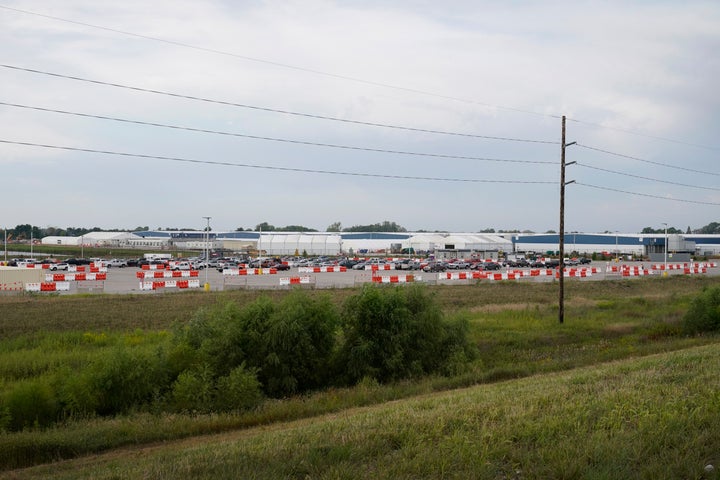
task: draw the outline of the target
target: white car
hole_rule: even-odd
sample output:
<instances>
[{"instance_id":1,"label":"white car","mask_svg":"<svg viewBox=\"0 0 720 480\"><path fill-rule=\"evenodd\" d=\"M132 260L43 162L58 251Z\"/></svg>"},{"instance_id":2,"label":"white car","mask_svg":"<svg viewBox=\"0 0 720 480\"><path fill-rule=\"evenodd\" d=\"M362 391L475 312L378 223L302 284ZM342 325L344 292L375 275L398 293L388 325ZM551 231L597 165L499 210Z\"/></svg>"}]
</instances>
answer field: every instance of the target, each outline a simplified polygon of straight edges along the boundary
<instances>
[{"instance_id":1,"label":"white car","mask_svg":"<svg viewBox=\"0 0 720 480\"><path fill-rule=\"evenodd\" d=\"M191 264L189 262L185 261L181 261L173 264L171 268L175 271L184 270L191 270L192 268Z\"/></svg>"},{"instance_id":2,"label":"white car","mask_svg":"<svg viewBox=\"0 0 720 480\"><path fill-rule=\"evenodd\" d=\"M128 266L128 264L126 260L116 259L109 259L111 260L106 260L102 261L103 265L109 268L110 267L114 267L123 268Z\"/></svg>"},{"instance_id":3,"label":"white car","mask_svg":"<svg viewBox=\"0 0 720 480\"><path fill-rule=\"evenodd\" d=\"M63 262L59 262L61 263L51 263L49 267L49 270L53 271L62 270L67 271L69 267L68 263Z\"/></svg>"}]
</instances>

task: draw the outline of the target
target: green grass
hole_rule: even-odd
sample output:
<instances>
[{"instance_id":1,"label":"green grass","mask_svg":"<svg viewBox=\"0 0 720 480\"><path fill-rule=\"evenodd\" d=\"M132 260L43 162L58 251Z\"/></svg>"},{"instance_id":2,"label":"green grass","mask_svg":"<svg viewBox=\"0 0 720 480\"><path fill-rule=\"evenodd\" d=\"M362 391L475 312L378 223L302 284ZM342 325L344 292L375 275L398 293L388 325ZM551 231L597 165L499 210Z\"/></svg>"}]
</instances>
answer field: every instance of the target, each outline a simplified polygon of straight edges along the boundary
<instances>
[{"instance_id":1,"label":"green grass","mask_svg":"<svg viewBox=\"0 0 720 480\"><path fill-rule=\"evenodd\" d=\"M23 472L8 469L107 451L105 458L123 457L121 446L131 452L155 442L179 442L151 461L116 467L117 478L132 478L143 468L154 478L218 478L240 472L251 478L654 478L702 478L696 469L696 453L680 447L682 470L667 470L679 474L652 476L650 468L664 468L663 449L675 456L680 427L689 427L688 444L704 452L697 442L718 426L703 413L718 406L718 396L712 397L695 378L706 378L717 361L717 336L683 336L680 321L691 300L704 287L720 283L719 277L674 277L610 282L567 282L565 324L557 323L557 284L505 283L432 287L436 300L447 313L469 316L472 338L481 352L474 365L452 377L429 377L387 385L366 382L354 388L332 389L295 398L268 401L256 410L242 414L204 415L160 415L148 410L114 418L69 419L67 424L0 435L0 468L11 478L57 473L62 478L115 478L110 471L75 465L65 473L50 468ZM262 294L253 290L149 296L122 295L41 297L0 297L0 391L15 381L49 374L66 365L79 369L119 344L150 350L163 344L174 321L185 322L197 307L231 299L244 304ZM650 435L661 435L646 474L623 476L629 470L620 464L644 452L635 435L651 443ZM195 436L222 433L241 442L229 441L230 451L210 447L206 452ZM676 415L653 402L702 412L701 428ZM628 429L627 419L633 416L659 419L662 432L653 431L645 424ZM361 410L382 412L368 435L344 420L374 423ZM463 398L469 396L485 408L474 414L467 413ZM438 416L441 434L433 431L424 410ZM330 291L338 304L355 291L347 290ZM653 396L644 402L634 393L650 389ZM617 466L606 464L614 451L620 454ZM380 421L406 415L402 425ZM315 425L324 425L327 439L315 431ZM287 292L264 292L276 299ZM634 378L637 384L623 384L624 377ZM242 464L232 461L233 455L243 455ZM257 477L245 474L257 467ZM641 369L648 369L644 386ZM271 460L276 445L280 456ZM522 427L516 437L511 428Z\"/></svg>"},{"instance_id":2,"label":"green grass","mask_svg":"<svg viewBox=\"0 0 720 480\"><path fill-rule=\"evenodd\" d=\"M719 410L720 406L720 348L713 345L636 359L435 394L291 422L127 450L10 473L7 478L141 478L176 479L252 478L257 479L310 478L346 479L369 478L547 479L714 478L704 475L704 466L720 462Z\"/></svg>"}]
</instances>

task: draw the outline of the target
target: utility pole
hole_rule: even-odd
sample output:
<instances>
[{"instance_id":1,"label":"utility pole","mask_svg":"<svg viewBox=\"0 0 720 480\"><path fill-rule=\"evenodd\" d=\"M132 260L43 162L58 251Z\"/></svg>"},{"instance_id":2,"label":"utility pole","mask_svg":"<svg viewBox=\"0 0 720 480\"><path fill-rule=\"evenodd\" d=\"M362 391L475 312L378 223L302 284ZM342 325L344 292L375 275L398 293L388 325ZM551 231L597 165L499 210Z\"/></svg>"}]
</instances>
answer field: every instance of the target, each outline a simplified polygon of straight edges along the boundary
<instances>
[{"instance_id":1,"label":"utility pole","mask_svg":"<svg viewBox=\"0 0 720 480\"><path fill-rule=\"evenodd\" d=\"M208 278L209 261L210 249L210 221L212 217L208 216L201 217L207 221L207 225L205 231L205 279L204 290L209 292L210 288Z\"/></svg>"},{"instance_id":2,"label":"utility pole","mask_svg":"<svg viewBox=\"0 0 720 480\"><path fill-rule=\"evenodd\" d=\"M566 143L566 118L563 114L562 119L561 150L561 167L560 190L560 214L559 237L559 311L559 323L564 323L564 235L565 229L564 220L565 210L564 206L565 202L565 187L567 183L572 183L575 181L565 182L565 169L566 165L565 156L565 151L566 147L577 142ZM576 163L571 161L569 164Z\"/></svg>"}]
</instances>

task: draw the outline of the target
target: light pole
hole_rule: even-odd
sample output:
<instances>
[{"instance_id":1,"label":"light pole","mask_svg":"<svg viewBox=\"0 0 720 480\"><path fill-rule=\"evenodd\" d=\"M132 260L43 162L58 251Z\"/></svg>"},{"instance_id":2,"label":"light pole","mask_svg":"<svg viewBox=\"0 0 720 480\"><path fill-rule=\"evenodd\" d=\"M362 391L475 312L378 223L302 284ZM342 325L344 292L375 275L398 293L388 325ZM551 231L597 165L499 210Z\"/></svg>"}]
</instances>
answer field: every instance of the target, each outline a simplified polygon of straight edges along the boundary
<instances>
[{"instance_id":1,"label":"light pole","mask_svg":"<svg viewBox=\"0 0 720 480\"><path fill-rule=\"evenodd\" d=\"M664 227L665 227L664 236L664 271L667 272L667 244L668 240L667 237L667 223L663 223Z\"/></svg>"},{"instance_id":2,"label":"light pole","mask_svg":"<svg viewBox=\"0 0 720 480\"><path fill-rule=\"evenodd\" d=\"M201 218L206 219L207 223L205 234L206 239L205 246L205 285L204 287L207 292L209 289L208 277L209 261L209 249L210 251L209 242L210 221L211 217L209 216L205 216Z\"/></svg>"},{"instance_id":3,"label":"light pole","mask_svg":"<svg viewBox=\"0 0 720 480\"><path fill-rule=\"evenodd\" d=\"M618 233L619 232L615 231L616 241L616 263L618 262L619 256L618 238Z\"/></svg>"}]
</instances>

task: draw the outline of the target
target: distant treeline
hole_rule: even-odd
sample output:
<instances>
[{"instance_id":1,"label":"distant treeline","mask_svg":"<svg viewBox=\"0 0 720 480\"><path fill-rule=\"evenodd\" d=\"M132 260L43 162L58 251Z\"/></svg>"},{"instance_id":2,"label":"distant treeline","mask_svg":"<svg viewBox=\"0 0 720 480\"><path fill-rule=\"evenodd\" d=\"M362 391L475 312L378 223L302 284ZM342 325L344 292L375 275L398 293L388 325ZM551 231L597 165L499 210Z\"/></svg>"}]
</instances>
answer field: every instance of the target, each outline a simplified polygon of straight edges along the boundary
<instances>
[{"instance_id":1,"label":"distant treeline","mask_svg":"<svg viewBox=\"0 0 720 480\"><path fill-rule=\"evenodd\" d=\"M54 227L40 227L23 224L6 230L7 240L29 240L33 238L38 239L49 236L81 236L93 232L124 232L129 230L116 228L111 229L96 227L89 228L79 227L68 227L64 228ZM405 232L409 230L395 222L384 221L380 223L365 225L357 225L343 228L340 222L334 222L326 228L325 232L385 232L390 233ZM282 227L275 226L266 222L255 225L255 229L239 227L235 231L288 232L318 232L318 230L300 225L289 225ZM667 234L720 234L720 222L712 222L700 228L694 230L689 226L684 230L674 227L667 227ZM529 234L536 233L530 230L504 229L485 228L476 231L480 233L522 233ZM666 232L665 228L644 227L639 233L644 234L661 234ZM157 230L166 231L197 231L200 229L192 228L158 227ZM149 226L138 226L128 231L150 231ZM437 230L427 230L421 229L416 232L440 232ZM549 230L544 233L557 233L553 230Z\"/></svg>"}]
</instances>

